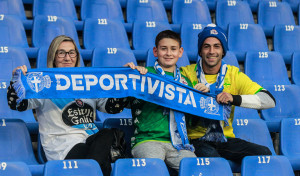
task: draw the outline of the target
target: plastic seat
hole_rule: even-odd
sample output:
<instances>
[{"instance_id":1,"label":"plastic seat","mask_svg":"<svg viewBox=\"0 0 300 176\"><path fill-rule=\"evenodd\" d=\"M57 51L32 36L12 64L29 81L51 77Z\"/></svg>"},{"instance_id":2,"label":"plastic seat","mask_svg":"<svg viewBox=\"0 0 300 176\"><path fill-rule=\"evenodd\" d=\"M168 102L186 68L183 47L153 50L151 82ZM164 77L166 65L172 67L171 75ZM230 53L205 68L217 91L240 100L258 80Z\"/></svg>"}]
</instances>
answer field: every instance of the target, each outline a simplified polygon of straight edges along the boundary
<instances>
[{"instance_id":1,"label":"plastic seat","mask_svg":"<svg viewBox=\"0 0 300 176\"><path fill-rule=\"evenodd\" d=\"M234 53L230 51L227 51L225 57L224 55L223 60L226 64L238 67L239 69L239 64L237 59Z\"/></svg>"},{"instance_id":2,"label":"plastic seat","mask_svg":"<svg viewBox=\"0 0 300 176\"><path fill-rule=\"evenodd\" d=\"M300 86L300 52L295 52L293 55L291 66L291 77L292 83Z\"/></svg>"},{"instance_id":3,"label":"plastic seat","mask_svg":"<svg viewBox=\"0 0 300 176\"><path fill-rule=\"evenodd\" d=\"M147 53L146 67L154 66L155 62L157 59L157 57L154 57L153 51L154 50L150 48ZM181 58L179 58L176 64L178 67L182 67L185 66L190 65L190 62L186 53L187 52L183 52L183 54Z\"/></svg>"},{"instance_id":4,"label":"plastic seat","mask_svg":"<svg viewBox=\"0 0 300 176\"><path fill-rule=\"evenodd\" d=\"M47 58L48 48L44 47L41 47L38 52L38 54L36 62L36 67L39 68L47 68ZM80 57L80 66L82 67L86 66L84 65L84 61L81 55Z\"/></svg>"},{"instance_id":5,"label":"plastic seat","mask_svg":"<svg viewBox=\"0 0 300 176\"><path fill-rule=\"evenodd\" d=\"M10 84L10 81L12 77L12 71L17 67L22 65L26 65L28 67L26 68L31 68L30 65L28 58L23 48L7 47L0 47L2 50L2 52L0 52L0 68L1 72L0 77L0 87L1 85L0 94L0 118L10 119L13 118L18 118L22 119L26 122L36 122L35 118L34 118L32 110L28 110L23 112L20 112L15 110L11 110L8 105L7 100L7 89Z\"/></svg>"},{"instance_id":6,"label":"plastic seat","mask_svg":"<svg viewBox=\"0 0 300 176\"><path fill-rule=\"evenodd\" d=\"M204 158L199 157L197 158L183 158L180 163L180 165L179 176L206 175L217 175L221 174L223 176L232 176L232 172L229 164L227 160L223 158L218 157Z\"/></svg>"},{"instance_id":7,"label":"plastic seat","mask_svg":"<svg viewBox=\"0 0 300 176\"><path fill-rule=\"evenodd\" d=\"M26 126L25 122L19 119L2 119L0 123L0 150L6 152L1 152L0 155L0 160L3 161L12 161L10 162L21 161L27 163L25 164L34 165L39 163L36 161L31 142L30 135Z\"/></svg>"},{"instance_id":8,"label":"plastic seat","mask_svg":"<svg viewBox=\"0 0 300 176\"><path fill-rule=\"evenodd\" d=\"M272 36L274 27L279 24L286 25L295 25L295 22L292 10L288 3L283 2L269 1L261 1L260 3L259 1L258 14L258 22L262 27L267 37L268 36Z\"/></svg>"},{"instance_id":9,"label":"plastic seat","mask_svg":"<svg viewBox=\"0 0 300 176\"><path fill-rule=\"evenodd\" d=\"M300 39L300 26L288 25L276 25L274 29L273 40L274 51L280 52L282 55L284 59L286 64L291 64L291 61L293 52L298 52L300 51L300 47L299 43Z\"/></svg>"},{"instance_id":10,"label":"plastic seat","mask_svg":"<svg viewBox=\"0 0 300 176\"><path fill-rule=\"evenodd\" d=\"M191 61L195 61L196 63L198 56L198 34L203 30L206 25L206 24L185 23L184 23L181 26L181 31L180 33L182 41L182 47L183 47L185 52L188 54L190 62Z\"/></svg>"},{"instance_id":11,"label":"plastic seat","mask_svg":"<svg viewBox=\"0 0 300 176\"><path fill-rule=\"evenodd\" d=\"M161 176L169 176L169 173L167 168L166 165L163 160L156 158L145 158L137 159L139 158L135 159L119 159L116 161L111 175L114 176L124 176L124 174L132 176L141 176L139 175L148 176L158 175Z\"/></svg>"},{"instance_id":12,"label":"plastic seat","mask_svg":"<svg viewBox=\"0 0 300 176\"><path fill-rule=\"evenodd\" d=\"M132 23L138 21L151 21L164 22L168 22L166 11L163 4L161 0L138 0L140 1L134 0L127 0L126 15L127 13L127 21L128 23Z\"/></svg>"},{"instance_id":13,"label":"plastic seat","mask_svg":"<svg viewBox=\"0 0 300 176\"><path fill-rule=\"evenodd\" d=\"M190 23L205 24L209 24L213 21L211 21L211 17L208 6L207 5L205 1L197 0L184 1L182 0L173 0L172 13L172 23L175 24Z\"/></svg>"},{"instance_id":14,"label":"plastic seat","mask_svg":"<svg viewBox=\"0 0 300 176\"><path fill-rule=\"evenodd\" d=\"M134 55L132 51L133 50L121 48L95 48L93 52L92 62L92 66L95 67L121 67L125 65L126 63L133 62L136 66L137 64L137 63Z\"/></svg>"},{"instance_id":15,"label":"plastic seat","mask_svg":"<svg viewBox=\"0 0 300 176\"><path fill-rule=\"evenodd\" d=\"M82 0L81 5L81 20L85 20L88 18L103 19L107 19L118 20L122 22L124 22L123 14L122 11L119 0Z\"/></svg>"},{"instance_id":16,"label":"plastic seat","mask_svg":"<svg viewBox=\"0 0 300 176\"><path fill-rule=\"evenodd\" d=\"M98 176L103 176L103 174L99 165L95 160L89 159L79 159L77 160L56 160L48 161L45 165L44 172L44 176L67 176L65 175L72 176L83 176L87 175Z\"/></svg>"},{"instance_id":17,"label":"plastic seat","mask_svg":"<svg viewBox=\"0 0 300 176\"><path fill-rule=\"evenodd\" d=\"M33 16L34 18L39 15L47 16L51 16L66 17L70 18L74 20L78 20L74 3L74 1L72 0L34 0L33 5L33 11L32 9Z\"/></svg>"},{"instance_id":18,"label":"plastic seat","mask_svg":"<svg viewBox=\"0 0 300 176\"><path fill-rule=\"evenodd\" d=\"M67 18L60 17L54 16L36 16L34 19L33 23L32 36L32 42L33 46L38 48L43 47L47 47L47 49L54 38L60 35L65 35L71 37L76 43L78 48L80 48L79 40L75 26L75 25L71 19Z\"/></svg>"},{"instance_id":19,"label":"plastic seat","mask_svg":"<svg viewBox=\"0 0 300 176\"><path fill-rule=\"evenodd\" d=\"M83 37L83 43L85 48L88 49L93 49L97 47L121 48L125 48L130 49L130 47L126 31L122 22L106 19L100 19L100 21L97 19L86 19L84 24Z\"/></svg>"},{"instance_id":20,"label":"plastic seat","mask_svg":"<svg viewBox=\"0 0 300 176\"><path fill-rule=\"evenodd\" d=\"M260 119L260 117L258 111L254 109L246 108L235 106L234 115L234 120L237 119Z\"/></svg>"},{"instance_id":21,"label":"plastic seat","mask_svg":"<svg viewBox=\"0 0 300 176\"><path fill-rule=\"evenodd\" d=\"M279 132L280 128L280 123L282 119L289 118L300 118L300 111L299 107L300 101L300 87L296 85L271 85L269 86L264 86L274 97L276 101L276 105L275 108L268 109L264 110L261 111L261 115L262 117L266 122L270 131L273 132Z\"/></svg>"},{"instance_id":22,"label":"plastic seat","mask_svg":"<svg viewBox=\"0 0 300 176\"><path fill-rule=\"evenodd\" d=\"M282 2L287 2L291 7L293 12L297 12L300 2L297 0L282 0Z\"/></svg>"},{"instance_id":23,"label":"plastic seat","mask_svg":"<svg viewBox=\"0 0 300 176\"><path fill-rule=\"evenodd\" d=\"M0 42L1 46L11 46L27 48L29 47L26 36L25 30L22 22L17 16L7 15L0 15L0 34L1 32Z\"/></svg>"},{"instance_id":24,"label":"plastic seat","mask_svg":"<svg viewBox=\"0 0 300 176\"><path fill-rule=\"evenodd\" d=\"M230 51L234 52L239 62L240 61L244 61L246 56L246 52L253 51L259 51L263 52L265 51L269 51L265 34L261 26L257 24L243 24L233 23L228 25L228 46Z\"/></svg>"},{"instance_id":25,"label":"plastic seat","mask_svg":"<svg viewBox=\"0 0 300 176\"><path fill-rule=\"evenodd\" d=\"M283 59L280 53L276 52L247 52L246 56L245 65L245 74L249 76L253 81L258 83L259 84L264 87L264 85L275 85L273 84L287 85L291 84L289 80L287 70Z\"/></svg>"},{"instance_id":26,"label":"plastic seat","mask_svg":"<svg viewBox=\"0 0 300 176\"><path fill-rule=\"evenodd\" d=\"M27 19L25 13L24 7L23 5L23 1L21 0L1 0L0 3L0 14L9 15L13 15L18 16L21 20L25 20Z\"/></svg>"},{"instance_id":27,"label":"plastic seat","mask_svg":"<svg viewBox=\"0 0 300 176\"><path fill-rule=\"evenodd\" d=\"M0 165L0 175L3 176L31 176L31 173L27 165L23 162L2 162L1 160Z\"/></svg>"},{"instance_id":28,"label":"plastic seat","mask_svg":"<svg viewBox=\"0 0 300 176\"><path fill-rule=\"evenodd\" d=\"M117 115L112 115L108 116L111 118L106 118L106 120L104 120L103 125L104 128L116 128L120 129L125 133L126 149L126 157L132 157L131 150L131 139L134 133L134 129L132 120L132 116L130 111L126 111L123 113L121 113Z\"/></svg>"},{"instance_id":29,"label":"plastic seat","mask_svg":"<svg viewBox=\"0 0 300 176\"><path fill-rule=\"evenodd\" d=\"M289 160L294 170L300 170L300 137L300 118L296 118L290 117L292 118L283 119L281 123L280 138L280 151L282 155L286 156Z\"/></svg>"},{"instance_id":30,"label":"plastic seat","mask_svg":"<svg viewBox=\"0 0 300 176\"><path fill-rule=\"evenodd\" d=\"M254 19L252 13L252 12L248 3L243 1L237 1L233 0L227 1L219 0L221 1L217 1L216 10L216 24L220 27L225 31L227 31L228 25L231 23L241 23L254 24Z\"/></svg>"},{"instance_id":31,"label":"plastic seat","mask_svg":"<svg viewBox=\"0 0 300 176\"><path fill-rule=\"evenodd\" d=\"M284 156L247 156L243 159L242 163L242 167L241 174L243 176L282 176L282 175L289 176L294 176L294 173L290 163L288 159Z\"/></svg>"},{"instance_id":32,"label":"plastic seat","mask_svg":"<svg viewBox=\"0 0 300 176\"><path fill-rule=\"evenodd\" d=\"M251 5L250 6L252 12L256 13L258 10L258 8L259 2L268 1L266 2L271 1L279 2L277 1L279 0L243 0L249 3L247 4Z\"/></svg>"},{"instance_id":33,"label":"plastic seat","mask_svg":"<svg viewBox=\"0 0 300 176\"><path fill-rule=\"evenodd\" d=\"M233 126L235 137L238 138L243 139L250 142L265 146L269 148L272 153L272 155L276 155L272 141L268 128L264 120L260 119L239 119L235 118L233 122Z\"/></svg>"}]
</instances>

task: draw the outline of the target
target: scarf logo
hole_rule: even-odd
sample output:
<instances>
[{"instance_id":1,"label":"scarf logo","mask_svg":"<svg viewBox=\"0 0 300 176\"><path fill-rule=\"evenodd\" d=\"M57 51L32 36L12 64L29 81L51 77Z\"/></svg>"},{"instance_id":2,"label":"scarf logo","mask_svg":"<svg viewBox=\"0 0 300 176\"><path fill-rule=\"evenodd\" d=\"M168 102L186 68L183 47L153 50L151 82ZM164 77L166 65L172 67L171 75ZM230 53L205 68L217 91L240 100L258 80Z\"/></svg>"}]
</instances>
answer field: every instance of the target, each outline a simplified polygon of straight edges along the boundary
<instances>
[{"instance_id":1,"label":"scarf logo","mask_svg":"<svg viewBox=\"0 0 300 176\"><path fill-rule=\"evenodd\" d=\"M42 72L32 72L28 74L27 78L27 82L30 88L37 93L41 91L46 87L46 88L50 88L51 86L51 80L49 76L48 75L44 76L43 76Z\"/></svg>"},{"instance_id":2,"label":"scarf logo","mask_svg":"<svg viewBox=\"0 0 300 176\"><path fill-rule=\"evenodd\" d=\"M201 97L200 101L200 105L201 109L205 109L204 112L205 113L214 115L218 115L219 113L219 105L214 98L210 97L205 98Z\"/></svg>"}]
</instances>

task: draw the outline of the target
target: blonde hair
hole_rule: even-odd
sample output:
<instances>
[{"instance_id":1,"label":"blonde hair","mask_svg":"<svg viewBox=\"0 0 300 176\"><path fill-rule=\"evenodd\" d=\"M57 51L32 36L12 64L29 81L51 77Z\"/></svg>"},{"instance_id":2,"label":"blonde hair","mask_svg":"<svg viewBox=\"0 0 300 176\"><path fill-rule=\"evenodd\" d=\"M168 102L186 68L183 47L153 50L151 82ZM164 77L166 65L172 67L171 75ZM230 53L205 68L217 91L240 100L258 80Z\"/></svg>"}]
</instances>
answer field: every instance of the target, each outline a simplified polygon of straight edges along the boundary
<instances>
[{"instance_id":1,"label":"blonde hair","mask_svg":"<svg viewBox=\"0 0 300 176\"><path fill-rule=\"evenodd\" d=\"M55 59L57 50L61 43L67 41L72 42L74 44L76 52L77 52L77 58L76 62L75 67L80 67L80 56L79 51L74 40L73 39L69 37L64 35L61 35L54 38L49 47L47 57L47 66L48 68L52 68L56 67L55 64Z\"/></svg>"}]
</instances>

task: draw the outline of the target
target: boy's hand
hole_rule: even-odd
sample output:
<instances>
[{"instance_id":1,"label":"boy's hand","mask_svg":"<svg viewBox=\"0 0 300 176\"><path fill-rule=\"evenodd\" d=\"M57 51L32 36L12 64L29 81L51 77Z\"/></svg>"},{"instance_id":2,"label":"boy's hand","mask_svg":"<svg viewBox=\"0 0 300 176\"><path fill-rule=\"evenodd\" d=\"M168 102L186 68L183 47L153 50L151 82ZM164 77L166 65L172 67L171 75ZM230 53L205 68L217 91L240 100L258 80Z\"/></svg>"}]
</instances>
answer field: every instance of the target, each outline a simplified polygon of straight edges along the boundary
<instances>
[{"instance_id":1,"label":"boy's hand","mask_svg":"<svg viewBox=\"0 0 300 176\"><path fill-rule=\"evenodd\" d=\"M233 101L233 96L230 94L226 92L221 92L223 93L218 94L216 99L218 103L229 104L227 103L232 103Z\"/></svg>"},{"instance_id":2,"label":"boy's hand","mask_svg":"<svg viewBox=\"0 0 300 176\"><path fill-rule=\"evenodd\" d=\"M143 74L143 75L147 73L148 71L145 67L139 66L134 66L136 65L132 62L126 64L123 66L128 67L130 67L132 69L136 69L141 73L139 74Z\"/></svg>"},{"instance_id":3,"label":"boy's hand","mask_svg":"<svg viewBox=\"0 0 300 176\"><path fill-rule=\"evenodd\" d=\"M210 89L203 84L201 83L199 83L195 85L194 88L204 93L206 93L210 91Z\"/></svg>"},{"instance_id":4,"label":"boy's hand","mask_svg":"<svg viewBox=\"0 0 300 176\"><path fill-rule=\"evenodd\" d=\"M26 75L27 70L27 66L25 65L21 65L23 66L20 66L14 69L12 73L13 76L14 74L15 73L17 69L21 69L24 75Z\"/></svg>"}]
</instances>

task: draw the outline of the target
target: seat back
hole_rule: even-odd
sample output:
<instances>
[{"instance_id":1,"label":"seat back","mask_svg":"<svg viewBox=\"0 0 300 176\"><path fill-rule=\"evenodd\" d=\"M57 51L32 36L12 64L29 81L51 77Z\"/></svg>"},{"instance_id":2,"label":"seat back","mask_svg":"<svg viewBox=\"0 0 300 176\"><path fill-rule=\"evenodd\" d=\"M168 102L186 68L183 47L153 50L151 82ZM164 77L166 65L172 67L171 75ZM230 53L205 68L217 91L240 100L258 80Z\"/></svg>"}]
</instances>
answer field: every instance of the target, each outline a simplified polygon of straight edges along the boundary
<instances>
[{"instance_id":1,"label":"seat back","mask_svg":"<svg viewBox=\"0 0 300 176\"><path fill-rule=\"evenodd\" d=\"M171 30L170 24L166 22L160 22L154 21L150 22L146 21L147 22L135 22L133 25L132 39L133 41L133 48L136 50L148 50L149 48L153 48L155 45L155 39L158 33L164 30Z\"/></svg>"},{"instance_id":2,"label":"seat back","mask_svg":"<svg viewBox=\"0 0 300 176\"><path fill-rule=\"evenodd\" d=\"M235 106L234 115L234 120L237 119L260 119L260 117L258 111L254 109L246 108Z\"/></svg>"},{"instance_id":3,"label":"seat back","mask_svg":"<svg viewBox=\"0 0 300 176\"><path fill-rule=\"evenodd\" d=\"M189 23L204 24L209 24L212 22L211 17L208 6L207 7L206 1L194 0L187 1L179 0L173 0L172 13L172 23L175 24Z\"/></svg>"},{"instance_id":4,"label":"seat back","mask_svg":"<svg viewBox=\"0 0 300 176\"><path fill-rule=\"evenodd\" d=\"M78 48L80 48L79 40L78 37L74 22L69 18L64 17L66 18L55 16L36 16L33 21L32 36L32 43L34 47L47 47L47 49L54 38L60 35L65 35L71 37L75 42Z\"/></svg>"},{"instance_id":5,"label":"seat back","mask_svg":"<svg viewBox=\"0 0 300 176\"><path fill-rule=\"evenodd\" d=\"M239 61L243 61L245 60L246 52L251 51L269 51L265 34L261 26L257 24L246 24L230 23L228 29L228 46L230 51L234 52L238 60Z\"/></svg>"},{"instance_id":6,"label":"seat back","mask_svg":"<svg viewBox=\"0 0 300 176\"><path fill-rule=\"evenodd\" d=\"M259 2L264 1L274 1L278 2L278 0L243 0L245 1L249 4L252 12L256 13L258 10L258 8Z\"/></svg>"},{"instance_id":7,"label":"seat back","mask_svg":"<svg viewBox=\"0 0 300 176\"><path fill-rule=\"evenodd\" d=\"M151 48L150 48L147 53L146 66L147 67L154 66L155 62L157 60L157 56L156 58L153 53L153 49ZM176 64L178 67L182 67L185 66L190 65L190 62L186 53L187 52L183 52L183 53L182 57L179 58Z\"/></svg>"},{"instance_id":8,"label":"seat back","mask_svg":"<svg viewBox=\"0 0 300 176\"><path fill-rule=\"evenodd\" d=\"M300 87L300 52L295 52L293 55L291 66L291 75L292 83L295 84L299 85Z\"/></svg>"},{"instance_id":9,"label":"seat back","mask_svg":"<svg viewBox=\"0 0 300 176\"><path fill-rule=\"evenodd\" d=\"M133 53L132 50L123 48L95 48L93 52L92 62L92 66L95 67L121 67L125 65L126 63L133 62L136 66L137 64L137 62Z\"/></svg>"},{"instance_id":10,"label":"seat back","mask_svg":"<svg viewBox=\"0 0 300 176\"><path fill-rule=\"evenodd\" d=\"M294 173L290 163L288 159L284 156L278 156L280 155L276 156L246 156L242 161L241 175L246 176L258 176L262 175L267 176L279 176L283 175L288 176L294 176Z\"/></svg>"},{"instance_id":11,"label":"seat back","mask_svg":"<svg viewBox=\"0 0 300 176\"><path fill-rule=\"evenodd\" d=\"M127 175L136 176L141 176L139 175L148 176L158 175L163 176L169 176L169 173L167 168L166 165L163 160L156 158L134 158L130 159L119 159L116 161L111 175L114 176L123 176L125 172Z\"/></svg>"},{"instance_id":12,"label":"seat back","mask_svg":"<svg viewBox=\"0 0 300 176\"><path fill-rule=\"evenodd\" d=\"M16 16L8 15L4 15L0 14L0 31L1 35L0 40L0 45L3 46L11 46L27 48L29 47L24 27L22 21Z\"/></svg>"},{"instance_id":13,"label":"seat back","mask_svg":"<svg viewBox=\"0 0 300 176\"><path fill-rule=\"evenodd\" d=\"M241 23L254 24L254 19L252 13L252 12L248 3L243 1L238 1L232 0L226 1L220 0L222 1L217 1L216 10L216 24L220 27L225 31L227 31L228 25L231 23Z\"/></svg>"},{"instance_id":14,"label":"seat back","mask_svg":"<svg viewBox=\"0 0 300 176\"><path fill-rule=\"evenodd\" d=\"M168 22L166 11L163 4L161 0L138 0L140 1L134 0L127 0L126 15L127 13L127 21L128 23L132 23L138 21L144 21L142 22L148 21L167 22Z\"/></svg>"},{"instance_id":15,"label":"seat back","mask_svg":"<svg viewBox=\"0 0 300 176\"><path fill-rule=\"evenodd\" d=\"M33 16L34 18L39 15L47 16L51 16L66 17L70 18L73 20L78 20L74 3L74 1L72 0L34 0L33 5L33 11L32 9Z\"/></svg>"},{"instance_id":16,"label":"seat back","mask_svg":"<svg viewBox=\"0 0 300 176\"><path fill-rule=\"evenodd\" d=\"M124 26L122 22L114 20L106 19L86 19L84 24L83 37L83 43L85 48L88 49L93 49L97 47L114 48L123 48L130 49L130 47L126 31Z\"/></svg>"},{"instance_id":17,"label":"seat back","mask_svg":"<svg viewBox=\"0 0 300 176\"><path fill-rule=\"evenodd\" d=\"M265 146L269 148L273 155L276 155L272 141L270 134L270 133L266 124L262 119L239 119L235 118L233 122L233 126L235 137L240 138L253 143Z\"/></svg>"},{"instance_id":18,"label":"seat back","mask_svg":"<svg viewBox=\"0 0 300 176\"><path fill-rule=\"evenodd\" d=\"M223 60L226 64L238 67L239 69L239 64L237 59L234 53L230 51L227 51L225 57L224 55Z\"/></svg>"},{"instance_id":19,"label":"seat back","mask_svg":"<svg viewBox=\"0 0 300 176\"><path fill-rule=\"evenodd\" d=\"M0 150L6 152L1 152L0 155L0 160L3 161L21 161L31 165L38 164L35 158L31 142L30 135L26 126L25 122L19 119L1 119L0 124Z\"/></svg>"},{"instance_id":20,"label":"seat back","mask_svg":"<svg viewBox=\"0 0 300 176\"><path fill-rule=\"evenodd\" d=\"M81 20L86 20L87 18L104 19L108 19L117 20L123 22L124 22L124 20L121 7L119 0L82 0L81 5Z\"/></svg>"},{"instance_id":21,"label":"seat back","mask_svg":"<svg viewBox=\"0 0 300 176\"><path fill-rule=\"evenodd\" d=\"M260 3L259 1L258 16L258 23L262 26L266 36L272 36L274 27L278 24L289 25L295 25L295 22L293 13L289 4L284 2L268 1L261 1Z\"/></svg>"},{"instance_id":22,"label":"seat back","mask_svg":"<svg viewBox=\"0 0 300 176\"><path fill-rule=\"evenodd\" d=\"M80 176L90 175L95 176L103 176L103 174L99 165L95 160L89 159L80 159L76 160L54 160L48 161L45 165L44 172L43 176L64 176L69 175L69 176L73 175Z\"/></svg>"},{"instance_id":23,"label":"seat back","mask_svg":"<svg viewBox=\"0 0 300 176\"><path fill-rule=\"evenodd\" d=\"M0 175L3 176L31 176L31 173L27 165L23 162L0 162Z\"/></svg>"},{"instance_id":24,"label":"seat back","mask_svg":"<svg viewBox=\"0 0 300 176\"><path fill-rule=\"evenodd\" d=\"M0 14L9 15L13 15L18 16L21 20L25 20L27 19L26 17L24 8L22 0L1 0L0 3Z\"/></svg>"},{"instance_id":25,"label":"seat back","mask_svg":"<svg viewBox=\"0 0 300 176\"><path fill-rule=\"evenodd\" d=\"M290 64L291 62L293 52L299 52L300 50L300 43L299 45L300 37L300 26L290 25L276 25L274 29L273 40L274 51L280 52L282 55L284 59L286 64Z\"/></svg>"},{"instance_id":26,"label":"seat back","mask_svg":"<svg viewBox=\"0 0 300 176\"><path fill-rule=\"evenodd\" d=\"M291 7L293 12L297 12L300 2L296 0L282 0L282 2L287 2Z\"/></svg>"},{"instance_id":27,"label":"seat back","mask_svg":"<svg viewBox=\"0 0 300 176\"><path fill-rule=\"evenodd\" d=\"M10 84L10 81L12 77L12 71L17 67L22 65L26 65L29 70L31 68L30 65L27 55L23 48L12 47L8 47L4 46L0 48L1 52L0 53L0 71L1 69L0 78L0 118L10 119L11 118L18 118L23 120L26 122L36 122L35 118L34 118L32 110L29 110L21 112L15 110L11 110L8 105L7 98L7 89Z\"/></svg>"},{"instance_id":28,"label":"seat back","mask_svg":"<svg viewBox=\"0 0 300 176\"><path fill-rule=\"evenodd\" d=\"M223 176L232 176L232 172L229 164L227 160L223 158L218 157L210 158L206 158L203 157L199 158L183 158L180 163L180 165L179 176L183 176L200 175L218 175L222 173Z\"/></svg>"},{"instance_id":29,"label":"seat back","mask_svg":"<svg viewBox=\"0 0 300 176\"><path fill-rule=\"evenodd\" d=\"M270 85L279 84L287 85L291 84L289 80L287 70L283 59L280 53L276 52L247 52L246 56L245 65L245 74L249 76L254 82L256 82L262 86L266 85Z\"/></svg>"}]
</instances>

